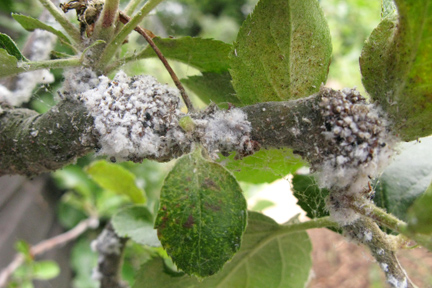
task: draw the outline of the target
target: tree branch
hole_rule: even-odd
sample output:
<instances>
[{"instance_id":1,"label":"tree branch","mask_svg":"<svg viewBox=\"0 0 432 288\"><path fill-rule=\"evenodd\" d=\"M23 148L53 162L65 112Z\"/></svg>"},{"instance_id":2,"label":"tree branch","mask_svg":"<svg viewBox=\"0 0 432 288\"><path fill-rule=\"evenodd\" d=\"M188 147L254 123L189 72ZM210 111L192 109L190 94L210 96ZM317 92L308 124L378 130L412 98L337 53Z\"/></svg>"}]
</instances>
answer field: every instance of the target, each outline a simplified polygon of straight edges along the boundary
<instances>
[{"instance_id":1,"label":"tree branch","mask_svg":"<svg viewBox=\"0 0 432 288\"><path fill-rule=\"evenodd\" d=\"M59 169L72 162L78 157L83 156L93 151L96 146L97 140L93 134L93 119L82 104L69 100L64 100L44 114L40 115L31 110L25 109L10 109L4 110L0 117L0 175L13 174L18 174L32 176Z\"/></svg>"},{"instance_id":2,"label":"tree branch","mask_svg":"<svg viewBox=\"0 0 432 288\"><path fill-rule=\"evenodd\" d=\"M94 272L93 277L100 281L101 287L108 288L125 288L129 287L126 283L121 280L121 272L123 253L127 240L127 238L120 238L115 232L111 224L108 224L96 240L92 244L92 248L99 253L98 266Z\"/></svg>"},{"instance_id":3,"label":"tree branch","mask_svg":"<svg viewBox=\"0 0 432 288\"><path fill-rule=\"evenodd\" d=\"M391 214L378 207L373 203L364 199L356 199L356 201L349 207L356 212L375 221L379 224L388 228L394 231L404 235L417 242L417 244L421 245L428 248L428 249L432 249L431 245L431 241L427 235L417 234L411 233L408 229L408 225L403 221Z\"/></svg>"},{"instance_id":4,"label":"tree branch","mask_svg":"<svg viewBox=\"0 0 432 288\"><path fill-rule=\"evenodd\" d=\"M98 135L94 131L93 117L89 115L87 110L83 104L77 101L64 99L44 114L40 115L33 111L25 109L5 109L0 116L0 175L8 175L18 174L32 176L58 169L73 162L77 158L92 152L98 145ZM319 112L316 105L320 98L319 93L304 99L285 102L277 102L261 103L241 108L247 115L252 127L252 137L262 145L266 147L289 147L301 154L308 153L315 143L312 138L320 134L318 130L321 125ZM168 156L148 158L160 162L164 162L180 156L181 151L173 151ZM305 117L310 117L306 121Z\"/></svg>"},{"instance_id":5,"label":"tree branch","mask_svg":"<svg viewBox=\"0 0 432 288\"><path fill-rule=\"evenodd\" d=\"M381 231L377 224L370 219L363 217L354 223L343 227L344 231L353 239L369 247L373 256L385 274L388 282L391 287L398 288L402 287L411 288L417 287L411 282L404 270L401 266L396 256L396 246L385 233Z\"/></svg>"}]
</instances>

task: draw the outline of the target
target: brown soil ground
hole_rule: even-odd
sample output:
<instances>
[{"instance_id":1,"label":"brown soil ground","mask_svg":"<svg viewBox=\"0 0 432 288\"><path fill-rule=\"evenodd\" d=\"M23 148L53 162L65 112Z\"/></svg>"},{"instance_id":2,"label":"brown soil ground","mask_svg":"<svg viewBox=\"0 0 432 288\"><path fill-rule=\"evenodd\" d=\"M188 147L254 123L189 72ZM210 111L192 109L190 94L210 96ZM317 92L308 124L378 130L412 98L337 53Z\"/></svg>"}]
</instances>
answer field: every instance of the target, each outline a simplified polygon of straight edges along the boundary
<instances>
[{"instance_id":1,"label":"brown soil ground","mask_svg":"<svg viewBox=\"0 0 432 288\"><path fill-rule=\"evenodd\" d=\"M308 231L313 244L313 276L309 284L308 288L332 288L336 287L353 288L365 288L367 287L380 288L388 287L385 281L384 274L369 253L366 248L346 241L342 236L327 229L316 229ZM398 251L398 256L401 263L414 283L420 288L432 288L432 253L423 248Z\"/></svg>"}]
</instances>

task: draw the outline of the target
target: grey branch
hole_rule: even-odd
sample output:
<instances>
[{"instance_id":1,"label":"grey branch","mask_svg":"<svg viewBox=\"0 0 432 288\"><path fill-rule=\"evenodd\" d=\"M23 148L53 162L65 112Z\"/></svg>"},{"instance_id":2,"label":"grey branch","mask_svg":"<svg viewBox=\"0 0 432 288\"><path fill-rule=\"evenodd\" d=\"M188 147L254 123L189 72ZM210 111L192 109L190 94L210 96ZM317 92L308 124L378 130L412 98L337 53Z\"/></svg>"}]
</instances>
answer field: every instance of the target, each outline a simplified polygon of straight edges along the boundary
<instances>
[{"instance_id":1,"label":"grey branch","mask_svg":"<svg viewBox=\"0 0 432 288\"><path fill-rule=\"evenodd\" d=\"M31 110L25 109L5 109L0 116L0 175L17 174L32 176L62 168L64 166L72 162L78 157L83 156L93 151L96 146L97 140L92 132L93 122L93 118L89 116L85 107L69 100L64 100L44 114L41 115Z\"/></svg>"},{"instance_id":2,"label":"grey branch","mask_svg":"<svg viewBox=\"0 0 432 288\"><path fill-rule=\"evenodd\" d=\"M33 111L26 109L4 109L0 117L0 175L17 174L32 176L62 168L72 162L77 158L92 152L98 148L98 134L94 130L93 116L88 115L88 111L81 102L64 99L44 114L40 115ZM297 152L301 154L310 153L320 134L319 130L322 125L322 121L317 103L321 97L317 94L304 99L286 102L278 102L262 103L242 108L252 125L252 138L263 146L276 148L285 147L293 148ZM152 160L164 162L180 156L180 152L174 150L172 155L163 155L160 159L156 157L151 157Z\"/></svg>"},{"instance_id":3,"label":"grey branch","mask_svg":"<svg viewBox=\"0 0 432 288\"><path fill-rule=\"evenodd\" d=\"M351 238L367 246L371 250L371 254L373 255L380 267L384 272L388 282L391 287L397 288L401 287L412 288L416 287L411 281L397 259L395 246L391 241L388 235L381 231L377 224L368 218L362 217L360 219L351 225L344 226L343 229Z\"/></svg>"},{"instance_id":4,"label":"grey branch","mask_svg":"<svg viewBox=\"0 0 432 288\"><path fill-rule=\"evenodd\" d=\"M93 278L100 281L100 287L107 288L125 288L129 287L125 282L121 280L121 272L123 253L127 240L127 238L120 238L115 232L111 224L108 224L96 240L92 244L92 248L99 253L98 265L93 274Z\"/></svg>"}]
</instances>

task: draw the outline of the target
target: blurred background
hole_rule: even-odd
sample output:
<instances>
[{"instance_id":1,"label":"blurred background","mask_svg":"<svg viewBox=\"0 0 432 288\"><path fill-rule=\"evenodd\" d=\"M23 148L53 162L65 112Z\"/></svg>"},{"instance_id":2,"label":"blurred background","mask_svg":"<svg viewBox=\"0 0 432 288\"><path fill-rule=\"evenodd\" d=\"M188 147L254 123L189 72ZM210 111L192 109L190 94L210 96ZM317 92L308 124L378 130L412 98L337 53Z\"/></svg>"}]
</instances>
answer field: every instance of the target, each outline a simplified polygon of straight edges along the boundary
<instances>
[{"instance_id":1,"label":"blurred background","mask_svg":"<svg viewBox=\"0 0 432 288\"><path fill-rule=\"evenodd\" d=\"M117 210L128 202L124 197L105 190L92 181L83 169L96 158L91 155L80 159L77 163L54 173L31 180L16 176L0 178L0 231L8 231L0 237L0 269L4 268L11 260L17 240L23 240L31 244L73 227L92 213L97 213L103 226ZM147 17L142 25L162 37L197 36L216 39L229 43L235 41L239 28L256 4L257 0L181 0L162 2L154 13ZM356 87L364 94L358 62L364 41L381 20L381 0L320 0L321 5L327 18L332 37L333 55L327 85L334 88ZM363 248L347 242L339 235L325 229L310 231L314 248L313 255L314 263L310 287L386 287L384 276L378 266ZM87 232L70 245L45 257L56 260L62 272L48 282L31 282L35 275L33 270L18 271L10 287L32 287L24 285L34 285L38 287L63 287L86 288L99 287L90 275L97 262L97 256L90 248L90 242L97 237L100 230ZM275 172L273 176L259 183L242 182L250 209L263 212L281 223L300 213L300 219L305 219L305 214L296 204L296 200L291 192L290 175L281 175ZM0 0L0 32L9 34L21 48L30 34L10 17L11 12L20 13L37 18L44 10L37 0ZM162 182L173 163L161 164L147 161L141 164L122 163L121 166L133 173L140 188L145 190L151 207L157 210L157 200ZM419 287L432 287L432 256L423 250L401 251L401 261ZM62 70L54 70L55 83L37 86L34 90L31 101L22 105L42 113L56 103L55 95L63 79ZM155 253L164 254L162 250L149 249L130 243L126 252L123 278L133 283L134 271ZM134 62L121 68L130 74L151 74L164 83L172 83L168 74L158 60L147 59ZM146 43L134 32L120 54L125 55L141 50ZM181 78L198 74L197 70L180 63L172 63L174 69ZM66 14L76 23L75 11ZM57 46L56 50L68 53L67 47ZM37 234L30 232L36 225L41 233ZM199 99L194 98L195 104L204 105ZM296 169L304 164L295 160ZM23 225L33 218L33 225ZM122 0L121 4L124 8L128 1ZM35 220L35 211L41 215ZM22 203L25 197L32 200ZM10 229L11 221L16 224Z\"/></svg>"}]
</instances>

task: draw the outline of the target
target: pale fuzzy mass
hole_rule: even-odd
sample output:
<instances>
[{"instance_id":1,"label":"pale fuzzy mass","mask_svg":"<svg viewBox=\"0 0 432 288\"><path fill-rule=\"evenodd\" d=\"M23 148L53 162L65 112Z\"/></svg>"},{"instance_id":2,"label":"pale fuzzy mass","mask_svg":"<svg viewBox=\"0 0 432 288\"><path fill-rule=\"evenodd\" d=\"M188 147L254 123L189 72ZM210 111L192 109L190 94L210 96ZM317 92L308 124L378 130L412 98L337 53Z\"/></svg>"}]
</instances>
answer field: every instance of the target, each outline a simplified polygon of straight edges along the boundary
<instances>
[{"instance_id":1,"label":"pale fuzzy mass","mask_svg":"<svg viewBox=\"0 0 432 288\"><path fill-rule=\"evenodd\" d=\"M66 83L65 90L69 94L78 93L79 99L83 102L94 118L94 126L99 135L100 154L114 157L120 160L133 160L145 158L160 158L171 155L173 149L185 152L189 152L194 144L199 143L206 149L212 158L217 158L217 152L238 151L243 154L252 153L253 149L250 138L251 126L247 119L247 115L239 109L232 109L225 111L217 109L203 111L191 116L197 128L191 132L185 132L179 125L179 120L186 115L180 111L180 98L177 90L161 83L151 76L145 75L130 77L121 71L111 80L104 76L97 77L91 70L82 70L78 73L68 74L71 78ZM79 82L80 88L74 88ZM84 86L87 91L82 91Z\"/></svg>"},{"instance_id":2,"label":"pale fuzzy mass","mask_svg":"<svg viewBox=\"0 0 432 288\"><path fill-rule=\"evenodd\" d=\"M367 194L369 180L378 176L391 160L394 150L395 138L389 131L389 126L384 113L377 106L370 104L354 89L345 89L338 91L322 88L322 98L320 106L324 122L322 129L325 140L318 145L320 160L314 165L314 169L318 171L317 176L321 187L325 187L332 191L326 203L328 210L335 221L342 225L352 224L360 216L348 206L352 204L352 198Z\"/></svg>"}]
</instances>

